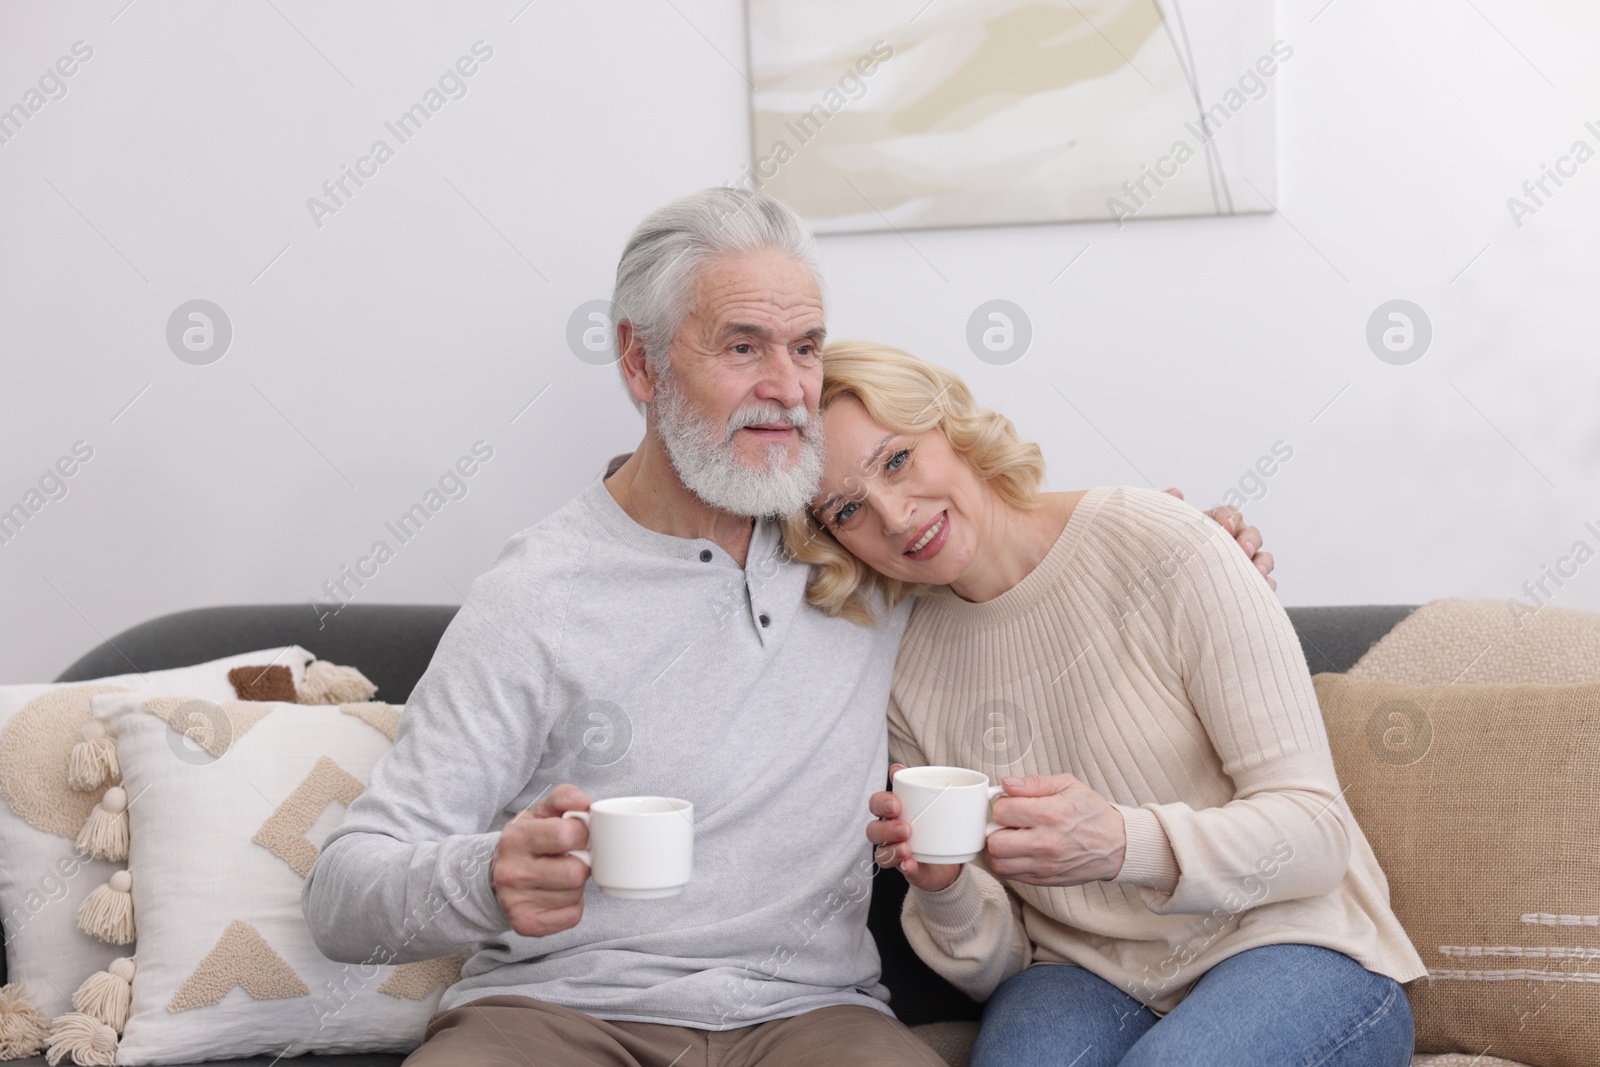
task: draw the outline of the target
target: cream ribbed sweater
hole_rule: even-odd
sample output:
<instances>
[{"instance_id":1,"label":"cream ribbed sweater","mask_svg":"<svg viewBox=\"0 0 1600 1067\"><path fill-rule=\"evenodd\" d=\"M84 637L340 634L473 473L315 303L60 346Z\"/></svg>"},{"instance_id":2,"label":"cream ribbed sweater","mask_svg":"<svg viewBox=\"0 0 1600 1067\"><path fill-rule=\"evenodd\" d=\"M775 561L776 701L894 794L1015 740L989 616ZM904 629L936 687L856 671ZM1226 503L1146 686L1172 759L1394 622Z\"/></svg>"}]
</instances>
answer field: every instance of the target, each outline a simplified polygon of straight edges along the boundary
<instances>
[{"instance_id":1,"label":"cream ribbed sweater","mask_svg":"<svg viewBox=\"0 0 1600 1067\"><path fill-rule=\"evenodd\" d=\"M1003 980L1036 963L1074 963L1087 968L1162 1014L1174 1008L1197 978L1222 959L1262 945L1295 942L1329 947L1403 983L1428 973L1389 906L1387 880L1341 794L1309 672L1289 619L1263 580L1225 531L1188 505L1154 491L1116 486L1084 494L1056 543L1033 573L1000 597L975 605L942 589L920 600L899 650L890 706L890 751L901 763L969 766L1000 776L1072 773L1116 805L1125 818L1128 841L1124 866L1115 881L1049 888L999 880L976 860L946 891L908 895L902 921L912 945L935 970L977 999L986 999Z\"/></svg>"}]
</instances>

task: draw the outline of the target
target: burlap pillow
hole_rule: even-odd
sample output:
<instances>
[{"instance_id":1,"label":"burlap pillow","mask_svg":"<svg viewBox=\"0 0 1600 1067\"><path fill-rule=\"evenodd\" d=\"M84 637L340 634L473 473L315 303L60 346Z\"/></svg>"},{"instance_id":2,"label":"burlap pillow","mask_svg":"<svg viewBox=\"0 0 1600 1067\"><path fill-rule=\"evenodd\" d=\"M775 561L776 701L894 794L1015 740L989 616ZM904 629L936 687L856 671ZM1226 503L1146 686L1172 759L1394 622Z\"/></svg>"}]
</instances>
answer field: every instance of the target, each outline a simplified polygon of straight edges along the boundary
<instances>
[{"instance_id":1,"label":"burlap pillow","mask_svg":"<svg viewBox=\"0 0 1600 1067\"><path fill-rule=\"evenodd\" d=\"M1543 1067L1590 1067L1600 1063L1600 685L1398 686L1322 674L1314 679L1344 793L1388 877L1393 907L1432 975L1407 986L1417 1025L1417 1052L1485 1053Z\"/></svg>"}]
</instances>

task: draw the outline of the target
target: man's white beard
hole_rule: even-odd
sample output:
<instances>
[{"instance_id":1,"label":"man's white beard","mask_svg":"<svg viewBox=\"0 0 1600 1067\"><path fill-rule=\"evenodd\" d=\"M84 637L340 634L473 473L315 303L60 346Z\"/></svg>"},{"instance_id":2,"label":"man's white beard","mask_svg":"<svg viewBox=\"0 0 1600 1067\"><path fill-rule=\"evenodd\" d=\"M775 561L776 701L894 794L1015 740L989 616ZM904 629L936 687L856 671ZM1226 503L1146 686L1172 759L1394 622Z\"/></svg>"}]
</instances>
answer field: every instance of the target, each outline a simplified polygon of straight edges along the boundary
<instances>
[{"instance_id":1,"label":"man's white beard","mask_svg":"<svg viewBox=\"0 0 1600 1067\"><path fill-rule=\"evenodd\" d=\"M680 390L670 370L665 370L658 379L658 393L652 404L658 427L672 464L683 484L709 505L734 514L752 516L785 515L802 508L816 492L823 466L823 442L820 419L811 418L803 404L786 409L774 404L748 406L735 412L721 430L700 417ZM783 422L800 429L800 455L789 465L787 445L774 443L768 447L765 466L753 467L742 461L732 441L735 431L744 426Z\"/></svg>"}]
</instances>

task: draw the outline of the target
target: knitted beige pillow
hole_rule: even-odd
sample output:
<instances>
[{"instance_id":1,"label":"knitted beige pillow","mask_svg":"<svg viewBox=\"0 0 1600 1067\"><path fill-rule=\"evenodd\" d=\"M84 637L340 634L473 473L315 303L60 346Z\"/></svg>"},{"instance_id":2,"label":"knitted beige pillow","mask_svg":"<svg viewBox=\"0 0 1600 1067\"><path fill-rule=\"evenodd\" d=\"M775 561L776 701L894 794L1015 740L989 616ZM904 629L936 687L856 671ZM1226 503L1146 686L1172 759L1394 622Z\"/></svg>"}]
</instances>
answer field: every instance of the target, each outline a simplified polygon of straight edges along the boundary
<instances>
[{"instance_id":1,"label":"knitted beige pillow","mask_svg":"<svg viewBox=\"0 0 1600 1067\"><path fill-rule=\"evenodd\" d=\"M1407 987L1416 1019L1418 1052L1493 1055L1543 1067L1593 1067L1600 1059L1600 684L1398 686L1322 674L1314 678L1344 794L1388 877L1393 908L1432 973Z\"/></svg>"},{"instance_id":2,"label":"knitted beige pillow","mask_svg":"<svg viewBox=\"0 0 1600 1067\"><path fill-rule=\"evenodd\" d=\"M1495 600L1444 599L1428 603L1395 626L1348 671L1349 678L1416 685L1529 683L1534 684L1565 684L1600 680L1600 613L1549 606L1534 608L1524 604Z\"/></svg>"}]
</instances>

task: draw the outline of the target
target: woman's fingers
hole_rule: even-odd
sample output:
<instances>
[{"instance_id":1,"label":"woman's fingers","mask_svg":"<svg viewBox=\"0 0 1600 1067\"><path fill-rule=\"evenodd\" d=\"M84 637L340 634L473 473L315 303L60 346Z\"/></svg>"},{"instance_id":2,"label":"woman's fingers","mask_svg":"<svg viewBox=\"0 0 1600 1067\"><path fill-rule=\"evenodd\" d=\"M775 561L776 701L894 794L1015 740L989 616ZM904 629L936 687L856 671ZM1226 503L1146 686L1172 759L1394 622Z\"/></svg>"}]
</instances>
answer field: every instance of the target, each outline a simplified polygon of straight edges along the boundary
<instances>
[{"instance_id":1,"label":"woman's fingers","mask_svg":"<svg viewBox=\"0 0 1600 1067\"><path fill-rule=\"evenodd\" d=\"M1008 828L990 835L986 842L985 852L993 860L1007 860L1023 858L1032 858L1042 854L1044 845L1041 835L1030 828Z\"/></svg>"},{"instance_id":2,"label":"woman's fingers","mask_svg":"<svg viewBox=\"0 0 1600 1067\"><path fill-rule=\"evenodd\" d=\"M1085 784L1068 775L1005 779L1004 784L1010 795L995 800L995 819L1008 828L990 835L985 845L992 871L999 876L1038 885L1076 885L1087 881L1110 880L1120 871L1126 853L1126 830L1121 813L1107 800Z\"/></svg>"},{"instance_id":3,"label":"woman's fingers","mask_svg":"<svg viewBox=\"0 0 1600 1067\"><path fill-rule=\"evenodd\" d=\"M911 880L917 866L916 862L911 856L910 846L902 841L882 844L875 847L873 854L875 864L882 869L898 869Z\"/></svg>"},{"instance_id":4,"label":"woman's fingers","mask_svg":"<svg viewBox=\"0 0 1600 1067\"><path fill-rule=\"evenodd\" d=\"M894 844L906 841L910 836L910 824L903 820L893 819L881 819L867 824L866 832L869 842L876 846Z\"/></svg>"},{"instance_id":5,"label":"woman's fingers","mask_svg":"<svg viewBox=\"0 0 1600 1067\"><path fill-rule=\"evenodd\" d=\"M1057 799L1085 787L1073 774L1055 775L1030 775L1022 777L1006 777L1001 781L1007 795L996 798L993 808L995 821L1006 828L1022 828L1036 826L1047 820L1060 803Z\"/></svg>"},{"instance_id":6,"label":"woman's fingers","mask_svg":"<svg viewBox=\"0 0 1600 1067\"><path fill-rule=\"evenodd\" d=\"M879 867L890 868L897 866L898 862L894 845L907 839L910 832L909 824L897 818L901 811L899 799L890 791L885 790L873 794L869 801L869 810L877 819L866 825L866 837L874 847L874 859ZM901 769L901 765L894 763L891 772Z\"/></svg>"},{"instance_id":7,"label":"woman's fingers","mask_svg":"<svg viewBox=\"0 0 1600 1067\"><path fill-rule=\"evenodd\" d=\"M912 887L929 892L938 892L953 884L959 876L961 868L960 864L921 864L913 858L909 838L909 824L896 820L876 823L869 828L869 837L875 844L873 855L875 864L882 869L898 869Z\"/></svg>"},{"instance_id":8,"label":"woman's fingers","mask_svg":"<svg viewBox=\"0 0 1600 1067\"><path fill-rule=\"evenodd\" d=\"M881 791L874 794L869 801L869 812L880 819L897 819L901 812L899 798L889 791Z\"/></svg>"}]
</instances>

